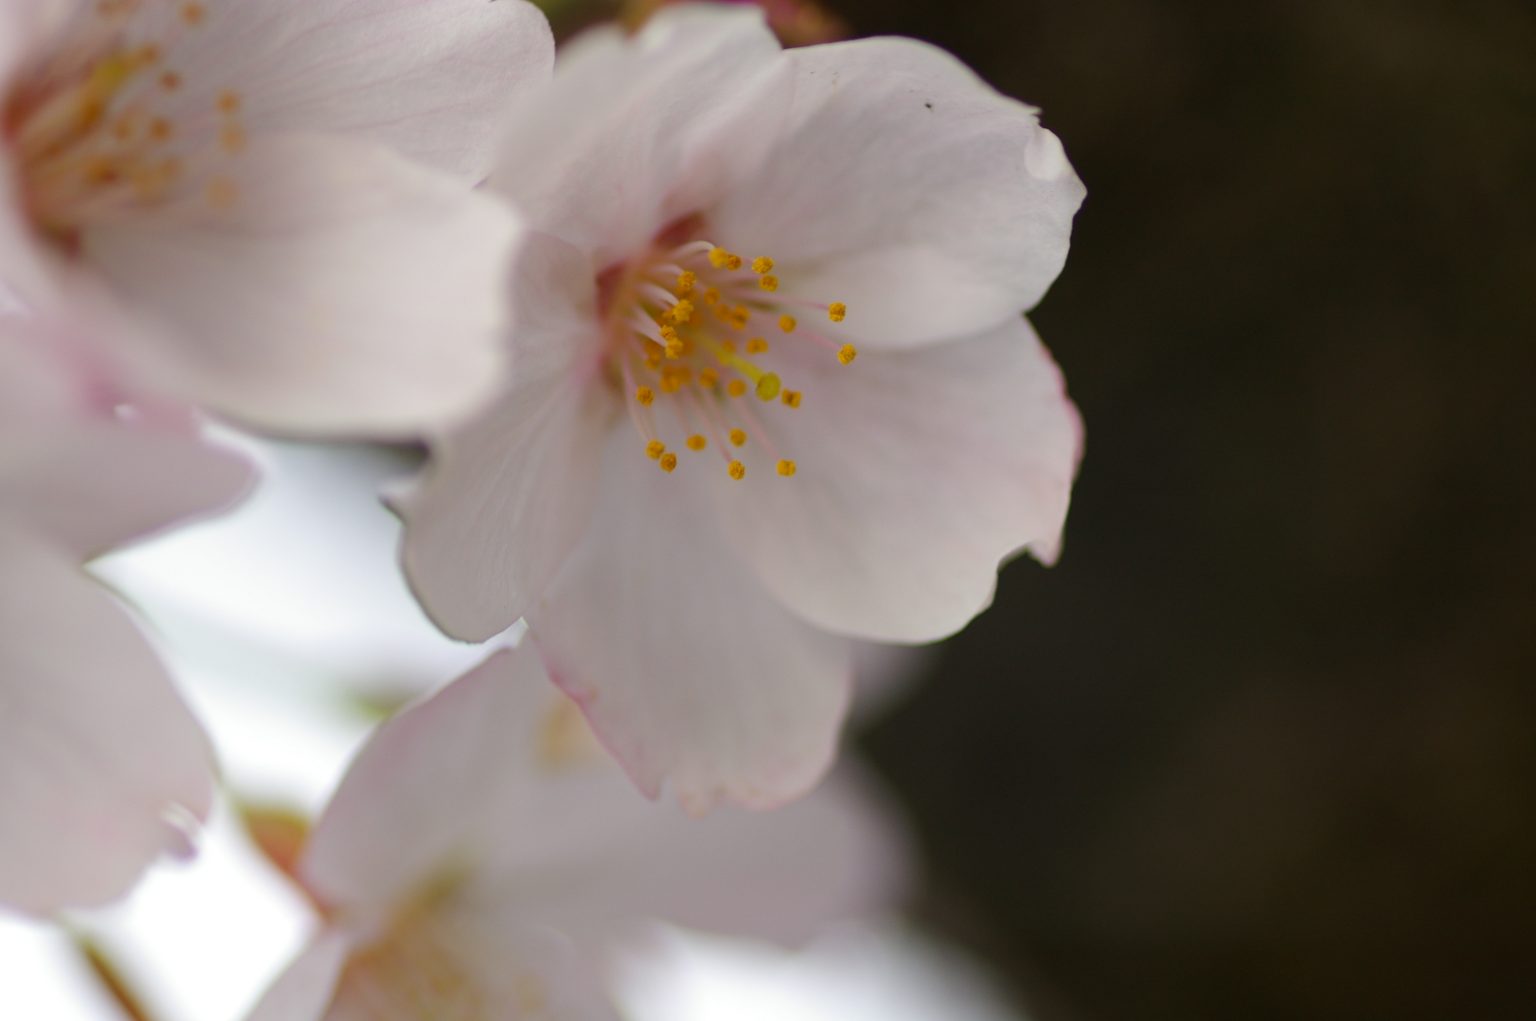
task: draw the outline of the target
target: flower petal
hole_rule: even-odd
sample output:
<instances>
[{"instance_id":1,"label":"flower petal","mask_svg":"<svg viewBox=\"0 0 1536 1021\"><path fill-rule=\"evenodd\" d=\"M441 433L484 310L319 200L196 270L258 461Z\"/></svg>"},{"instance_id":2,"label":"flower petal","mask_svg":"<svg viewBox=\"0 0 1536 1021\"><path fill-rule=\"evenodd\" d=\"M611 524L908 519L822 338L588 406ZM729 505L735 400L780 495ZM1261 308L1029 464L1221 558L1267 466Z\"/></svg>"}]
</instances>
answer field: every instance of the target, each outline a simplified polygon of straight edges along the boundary
<instances>
[{"instance_id":1,"label":"flower petal","mask_svg":"<svg viewBox=\"0 0 1536 1021\"><path fill-rule=\"evenodd\" d=\"M772 418L776 444L799 459L797 477L756 487L713 487L734 548L750 561L764 584L792 610L828 630L879 641L923 642L953 634L991 602L999 561L1025 546L1045 560L1055 557L1081 447L1081 421L1064 392L1061 375L1027 323L1020 317L970 340L904 352L871 353L846 368L823 354L787 371L804 393L801 409Z\"/></svg>"},{"instance_id":2,"label":"flower petal","mask_svg":"<svg viewBox=\"0 0 1536 1021\"><path fill-rule=\"evenodd\" d=\"M334 994L348 954L352 948L351 939L337 930L325 930L299 954L268 989L246 1017L246 1021L317 1021L326 1015L327 1007Z\"/></svg>"},{"instance_id":3,"label":"flower petal","mask_svg":"<svg viewBox=\"0 0 1536 1021\"><path fill-rule=\"evenodd\" d=\"M421 484L396 504L407 524L402 549L405 570L415 594L432 619L448 634L467 641L484 641L519 619L552 579L587 527L611 402L578 363L591 363L591 347L599 342L590 264L574 249L553 238L537 234L519 257L514 296L518 319L511 334L517 372L506 394L475 420L434 444L434 460Z\"/></svg>"},{"instance_id":4,"label":"flower petal","mask_svg":"<svg viewBox=\"0 0 1536 1021\"><path fill-rule=\"evenodd\" d=\"M1054 135L1040 127L1034 111L993 91L953 57L929 45L905 39L871 39L786 51L795 75L789 117L770 158L735 187L708 216L720 242L740 251L768 253L780 261L783 291L848 304L847 332L871 347L902 347L975 333L1036 304L1065 263L1072 218L1085 193Z\"/></svg>"},{"instance_id":5,"label":"flower petal","mask_svg":"<svg viewBox=\"0 0 1536 1021\"><path fill-rule=\"evenodd\" d=\"M647 243L670 221L697 212L768 153L775 116L757 111L786 89L788 69L758 10L714 5L685 5L659 13L633 38L616 28L599 29L578 38L562 51L551 87L524 97L509 116L491 186L512 198L536 228L556 234L585 251L595 252L599 268Z\"/></svg>"},{"instance_id":6,"label":"flower petal","mask_svg":"<svg viewBox=\"0 0 1536 1021\"><path fill-rule=\"evenodd\" d=\"M147 864L166 851L185 850L187 836L176 822L204 819L212 806L211 751L202 732L143 639L113 600L63 556L8 524L0 530L0 681L0 819L6 820L0 846L0 902L35 914L105 902L124 892Z\"/></svg>"},{"instance_id":7,"label":"flower petal","mask_svg":"<svg viewBox=\"0 0 1536 1021\"><path fill-rule=\"evenodd\" d=\"M171 57L185 81L239 93L244 126L253 134L276 129L334 132L372 138L409 157L473 179L483 178L496 137L495 127L510 96L549 79L554 44L546 19L536 7L521 0L437 0L402 3L397 0L267 0L213 5L204 24L186 35Z\"/></svg>"},{"instance_id":8,"label":"flower petal","mask_svg":"<svg viewBox=\"0 0 1536 1021\"><path fill-rule=\"evenodd\" d=\"M634 437L616 429L603 463L604 485L589 533L528 621L555 679L582 707L597 733L647 795L656 796L667 779L690 812L702 813L724 798L752 808L772 808L806 792L832 761L839 724L849 702L851 665L847 643L816 630L790 615L760 586L713 527L701 493L685 479L667 476L645 457ZM688 463L678 472L724 471L719 464Z\"/></svg>"},{"instance_id":9,"label":"flower petal","mask_svg":"<svg viewBox=\"0 0 1536 1021\"><path fill-rule=\"evenodd\" d=\"M518 227L502 204L370 145L314 136L291 136L260 141L232 165L228 209L198 207L171 215L93 228L84 238L87 256L138 309L165 322L157 345L139 353L153 370L183 396L260 426L298 432L349 432L405 436L465 413L494 390L500 380L506 263Z\"/></svg>"}]
</instances>

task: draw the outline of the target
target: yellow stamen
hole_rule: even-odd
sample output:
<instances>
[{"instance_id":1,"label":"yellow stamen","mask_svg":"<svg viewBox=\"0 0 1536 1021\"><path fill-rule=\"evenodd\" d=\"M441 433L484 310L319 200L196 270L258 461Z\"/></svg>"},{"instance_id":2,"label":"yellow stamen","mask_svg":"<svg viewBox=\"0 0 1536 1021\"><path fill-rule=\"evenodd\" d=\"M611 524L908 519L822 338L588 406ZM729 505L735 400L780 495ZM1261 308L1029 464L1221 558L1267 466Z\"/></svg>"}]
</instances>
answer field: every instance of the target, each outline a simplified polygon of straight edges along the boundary
<instances>
[{"instance_id":1,"label":"yellow stamen","mask_svg":"<svg viewBox=\"0 0 1536 1021\"><path fill-rule=\"evenodd\" d=\"M664 443L659 440L650 440L646 447L646 453L649 458L653 460L657 460L661 458L666 449Z\"/></svg>"},{"instance_id":2,"label":"yellow stamen","mask_svg":"<svg viewBox=\"0 0 1536 1021\"><path fill-rule=\"evenodd\" d=\"M234 116L240 112L242 104L241 96L233 90L223 90L217 98L217 107L219 112L227 116Z\"/></svg>"},{"instance_id":3,"label":"yellow stamen","mask_svg":"<svg viewBox=\"0 0 1536 1021\"><path fill-rule=\"evenodd\" d=\"M676 324L685 324L690 321L694 311L694 306L691 301L684 299L677 302L668 313Z\"/></svg>"},{"instance_id":4,"label":"yellow stamen","mask_svg":"<svg viewBox=\"0 0 1536 1021\"><path fill-rule=\"evenodd\" d=\"M796 319L788 314L784 314L779 318L778 323L780 330L786 333L790 333L794 331L797 325Z\"/></svg>"},{"instance_id":5,"label":"yellow stamen","mask_svg":"<svg viewBox=\"0 0 1536 1021\"><path fill-rule=\"evenodd\" d=\"M782 459L777 462L777 471L780 476L787 477L791 477L795 475L797 470L797 466L793 460Z\"/></svg>"},{"instance_id":6,"label":"yellow stamen","mask_svg":"<svg viewBox=\"0 0 1536 1021\"><path fill-rule=\"evenodd\" d=\"M687 438L686 443L689 449L697 452L705 449L707 445L707 441L705 437L695 433Z\"/></svg>"},{"instance_id":7,"label":"yellow stamen","mask_svg":"<svg viewBox=\"0 0 1536 1021\"><path fill-rule=\"evenodd\" d=\"M719 383L719 374L717 370L712 367L705 367L699 371L697 379L700 386L707 388L713 388Z\"/></svg>"},{"instance_id":8,"label":"yellow stamen","mask_svg":"<svg viewBox=\"0 0 1536 1021\"><path fill-rule=\"evenodd\" d=\"M841 302L832 302L828 308L828 315L830 320L835 323L839 323L845 320L847 312L847 308L845 304Z\"/></svg>"},{"instance_id":9,"label":"yellow stamen","mask_svg":"<svg viewBox=\"0 0 1536 1021\"><path fill-rule=\"evenodd\" d=\"M730 442L735 446L739 447L744 445L747 441L747 433L743 430L739 428L733 428L729 434Z\"/></svg>"},{"instance_id":10,"label":"yellow stamen","mask_svg":"<svg viewBox=\"0 0 1536 1021\"><path fill-rule=\"evenodd\" d=\"M740 379L732 379L727 384L727 392L732 397L741 397L746 391L746 383Z\"/></svg>"},{"instance_id":11,"label":"yellow stamen","mask_svg":"<svg viewBox=\"0 0 1536 1021\"><path fill-rule=\"evenodd\" d=\"M779 281L777 277L772 275L765 275L760 278L759 283L760 288L766 291L772 292L777 290L779 285Z\"/></svg>"},{"instance_id":12,"label":"yellow stamen","mask_svg":"<svg viewBox=\"0 0 1536 1021\"><path fill-rule=\"evenodd\" d=\"M857 349L851 344L844 344L837 353L837 357L840 363L846 366L852 363L856 358L858 354Z\"/></svg>"},{"instance_id":13,"label":"yellow stamen","mask_svg":"<svg viewBox=\"0 0 1536 1021\"><path fill-rule=\"evenodd\" d=\"M708 258L712 266L718 269L726 268L732 258L736 258L731 253L724 249L717 246L708 253Z\"/></svg>"},{"instance_id":14,"label":"yellow stamen","mask_svg":"<svg viewBox=\"0 0 1536 1021\"><path fill-rule=\"evenodd\" d=\"M782 402L791 409L800 407L802 399L802 392L793 390L785 390L781 396Z\"/></svg>"},{"instance_id":15,"label":"yellow stamen","mask_svg":"<svg viewBox=\"0 0 1536 1021\"><path fill-rule=\"evenodd\" d=\"M194 27L201 24L205 18L207 13L206 7L202 3L190 2L184 4L180 10L181 20L186 24Z\"/></svg>"},{"instance_id":16,"label":"yellow stamen","mask_svg":"<svg viewBox=\"0 0 1536 1021\"><path fill-rule=\"evenodd\" d=\"M761 354L769 352L769 345L765 338L757 337L748 340L746 344L746 351L750 354Z\"/></svg>"},{"instance_id":17,"label":"yellow stamen","mask_svg":"<svg viewBox=\"0 0 1536 1021\"><path fill-rule=\"evenodd\" d=\"M728 473L731 478L735 480L740 480L746 475L746 469L742 462L734 460L728 464Z\"/></svg>"},{"instance_id":18,"label":"yellow stamen","mask_svg":"<svg viewBox=\"0 0 1536 1021\"><path fill-rule=\"evenodd\" d=\"M665 351L666 357L676 360L682 357L685 352L685 345L682 340L674 336L673 338L668 340L665 346Z\"/></svg>"},{"instance_id":19,"label":"yellow stamen","mask_svg":"<svg viewBox=\"0 0 1536 1021\"><path fill-rule=\"evenodd\" d=\"M775 264L771 258L765 256L761 256L754 259L751 265L753 272L762 275L771 273Z\"/></svg>"},{"instance_id":20,"label":"yellow stamen","mask_svg":"<svg viewBox=\"0 0 1536 1021\"><path fill-rule=\"evenodd\" d=\"M658 461L659 465L664 472L671 473L677 466L678 460L676 454L670 452L666 452L660 456Z\"/></svg>"},{"instance_id":21,"label":"yellow stamen","mask_svg":"<svg viewBox=\"0 0 1536 1021\"><path fill-rule=\"evenodd\" d=\"M705 304L713 306L719 302L721 297L719 289L714 287L709 287L703 293L703 300Z\"/></svg>"},{"instance_id":22,"label":"yellow stamen","mask_svg":"<svg viewBox=\"0 0 1536 1021\"><path fill-rule=\"evenodd\" d=\"M692 291L695 286L697 281L697 277L695 273L691 271L684 271L678 276L676 284L679 296L685 296Z\"/></svg>"},{"instance_id":23,"label":"yellow stamen","mask_svg":"<svg viewBox=\"0 0 1536 1021\"><path fill-rule=\"evenodd\" d=\"M649 386L639 385L635 391L635 397L638 403L644 406L649 406L654 402L655 394L653 390Z\"/></svg>"}]
</instances>

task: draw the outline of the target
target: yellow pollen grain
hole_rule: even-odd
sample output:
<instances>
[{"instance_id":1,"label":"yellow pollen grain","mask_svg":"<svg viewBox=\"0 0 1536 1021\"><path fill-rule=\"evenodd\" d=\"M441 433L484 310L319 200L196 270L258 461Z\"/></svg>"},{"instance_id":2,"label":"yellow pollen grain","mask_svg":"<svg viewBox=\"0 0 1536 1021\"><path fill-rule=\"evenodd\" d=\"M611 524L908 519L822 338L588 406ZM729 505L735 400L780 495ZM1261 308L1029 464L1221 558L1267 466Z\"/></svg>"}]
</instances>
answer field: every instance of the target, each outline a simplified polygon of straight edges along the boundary
<instances>
[{"instance_id":1,"label":"yellow pollen grain","mask_svg":"<svg viewBox=\"0 0 1536 1021\"><path fill-rule=\"evenodd\" d=\"M797 470L796 463L792 460L782 459L777 462L776 470L779 475L785 477L791 477L795 475Z\"/></svg>"},{"instance_id":2,"label":"yellow pollen grain","mask_svg":"<svg viewBox=\"0 0 1536 1021\"><path fill-rule=\"evenodd\" d=\"M707 440L703 435L697 434L687 437L686 444L690 450L696 451L701 451L705 449L707 445Z\"/></svg>"},{"instance_id":3,"label":"yellow pollen grain","mask_svg":"<svg viewBox=\"0 0 1536 1021\"><path fill-rule=\"evenodd\" d=\"M678 376L672 375L665 375L661 381L661 388L664 393L669 394L677 394L683 385L683 381Z\"/></svg>"},{"instance_id":4,"label":"yellow pollen grain","mask_svg":"<svg viewBox=\"0 0 1536 1021\"><path fill-rule=\"evenodd\" d=\"M655 394L653 390L647 386L642 385L636 387L635 394L635 398L640 405L644 406L649 406L654 402Z\"/></svg>"},{"instance_id":5,"label":"yellow pollen grain","mask_svg":"<svg viewBox=\"0 0 1536 1021\"><path fill-rule=\"evenodd\" d=\"M746 393L746 383L740 379L732 379L727 384L727 393L732 397L740 397Z\"/></svg>"},{"instance_id":6,"label":"yellow pollen grain","mask_svg":"<svg viewBox=\"0 0 1536 1021\"><path fill-rule=\"evenodd\" d=\"M668 313L675 323L684 324L690 321L694 311L694 306L691 301L684 299L677 302Z\"/></svg>"},{"instance_id":7,"label":"yellow pollen grain","mask_svg":"<svg viewBox=\"0 0 1536 1021\"><path fill-rule=\"evenodd\" d=\"M761 256L754 259L751 265L753 272L762 275L771 273L775 264L771 258L765 256Z\"/></svg>"},{"instance_id":8,"label":"yellow pollen grain","mask_svg":"<svg viewBox=\"0 0 1536 1021\"><path fill-rule=\"evenodd\" d=\"M665 346L665 353L666 357L674 360L682 357L685 352L685 346L682 340L675 337L668 340Z\"/></svg>"},{"instance_id":9,"label":"yellow pollen grain","mask_svg":"<svg viewBox=\"0 0 1536 1021\"><path fill-rule=\"evenodd\" d=\"M776 373L766 373L758 379L755 389L756 395L763 401L771 401L777 397L781 390L781 379Z\"/></svg>"},{"instance_id":10,"label":"yellow pollen grain","mask_svg":"<svg viewBox=\"0 0 1536 1021\"><path fill-rule=\"evenodd\" d=\"M683 271L678 277L676 283L678 291L683 293L690 292L695 286L697 281L697 277L695 273L691 271Z\"/></svg>"},{"instance_id":11,"label":"yellow pollen grain","mask_svg":"<svg viewBox=\"0 0 1536 1021\"><path fill-rule=\"evenodd\" d=\"M238 201L239 193L237 185L230 178L219 176L209 180L205 189L205 199L212 208L219 210L225 210L230 208Z\"/></svg>"},{"instance_id":12,"label":"yellow pollen grain","mask_svg":"<svg viewBox=\"0 0 1536 1021\"><path fill-rule=\"evenodd\" d=\"M766 291L773 292L777 290L779 286L779 281L777 277L772 275L764 275L759 280L759 287Z\"/></svg>"},{"instance_id":13,"label":"yellow pollen grain","mask_svg":"<svg viewBox=\"0 0 1536 1021\"><path fill-rule=\"evenodd\" d=\"M727 270L734 271L739 270L743 264L743 259L737 255L728 253L724 266Z\"/></svg>"},{"instance_id":14,"label":"yellow pollen grain","mask_svg":"<svg viewBox=\"0 0 1536 1021\"><path fill-rule=\"evenodd\" d=\"M714 287L710 287L705 290L703 294L703 301L708 305L716 305L720 301L721 295L719 289Z\"/></svg>"},{"instance_id":15,"label":"yellow pollen grain","mask_svg":"<svg viewBox=\"0 0 1536 1021\"><path fill-rule=\"evenodd\" d=\"M747 441L747 433L743 430L739 428L733 428L729 433L730 442L737 447L744 446Z\"/></svg>"},{"instance_id":16,"label":"yellow pollen grain","mask_svg":"<svg viewBox=\"0 0 1536 1021\"><path fill-rule=\"evenodd\" d=\"M206 18L207 10L204 4L194 2L184 3L180 10L181 20L186 24L194 27L200 25Z\"/></svg>"},{"instance_id":17,"label":"yellow pollen grain","mask_svg":"<svg viewBox=\"0 0 1536 1021\"><path fill-rule=\"evenodd\" d=\"M183 78L178 72L171 70L166 70L159 77L159 83L162 88L167 91L175 91L180 88Z\"/></svg>"},{"instance_id":18,"label":"yellow pollen grain","mask_svg":"<svg viewBox=\"0 0 1536 1021\"><path fill-rule=\"evenodd\" d=\"M796 408L800 407L802 400L802 392L793 390L784 390L781 396L782 403L791 408Z\"/></svg>"},{"instance_id":19,"label":"yellow pollen grain","mask_svg":"<svg viewBox=\"0 0 1536 1021\"><path fill-rule=\"evenodd\" d=\"M841 302L833 302L828 307L828 313L829 319L833 322L838 323L842 322L846 318L847 308L845 304Z\"/></svg>"},{"instance_id":20,"label":"yellow pollen grain","mask_svg":"<svg viewBox=\"0 0 1536 1021\"><path fill-rule=\"evenodd\" d=\"M224 90L219 94L216 104L219 112L227 116L234 116L240 112L242 104L241 96L233 90Z\"/></svg>"},{"instance_id":21,"label":"yellow pollen grain","mask_svg":"<svg viewBox=\"0 0 1536 1021\"><path fill-rule=\"evenodd\" d=\"M653 460L659 460L665 452L665 446L663 442L659 440L650 440L646 447L646 453L649 458Z\"/></svg>"},{"instance_id":22,"label":"yellow pollen grain","mask_svg":"<svg viewBox=\"0 0 1536 1021\"><path fill-rule=\"evenodd\" d=\"M858 354L857 349L851 344L844 344L837 353L838 361L845 366L851 364L856 358Z\"/></svg>"},{"instance_id":23,"label":"yellow pollen grain","mask_svg":"<svg viewBox=\"0 0 1536 1021\"><path fill-rule=\"evenodd\" d=\"M722 248L717 246L708 253L708 258L712 266L718 269L726 268L733 254Z\"/></svg>"},{"instance_id":24,"label":"yellow pollen grain","mask_svg":"<svg viewBox=\"0 0 1536 1021\"><path fill-rule=\"evenodd\" d=\"M782 332L789 333L793 332L797 325L796 319L790 315L786 314L779 317L778 324Z\"/></svg>"},{"instance_id":25,"label":"yellow pollen grain","mask_svg":"<svg viewBox=\"0 0 1536 1021\"><path fill-rule=\"evenodd\" d=\"M749 339L746 343L746 351L750 354L762 354L769 352L769 345L766 339L761 337L755 337Z\"/></svg>"},{"instance_id":26,"label":"yellow pollen grain","mask_svg":"<svg viewBox=\"0 0 1536 1021\"><path fill-rule=\"evenodd\" d=\"M728 465L727 470L730 477L735 480L740 480L745 477L746 471L744 464L736 460L732 460Z\"/></svg>"},{"instance_id":27,"label":"yellow pollen grain","mask_svg":"<svg viewBox=\"0 0 1536 1021\"><path fill-rule=\"evenodd\" d=\"M658 461L659 465L664 472L670 473L676 469L678 462L677 455L671 452L666 452L659 457Z\"/></svg>"}]
</instances>

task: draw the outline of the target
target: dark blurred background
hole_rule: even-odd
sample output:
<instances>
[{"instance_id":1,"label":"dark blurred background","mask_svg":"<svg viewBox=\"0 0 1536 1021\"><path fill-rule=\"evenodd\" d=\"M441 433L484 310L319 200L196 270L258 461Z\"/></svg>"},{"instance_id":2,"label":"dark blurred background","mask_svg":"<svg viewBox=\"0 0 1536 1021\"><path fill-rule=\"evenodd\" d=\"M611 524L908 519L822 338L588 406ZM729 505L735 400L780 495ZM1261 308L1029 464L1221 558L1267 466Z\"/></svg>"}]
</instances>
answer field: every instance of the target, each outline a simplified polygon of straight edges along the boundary
<instances>
[{"instance_id":1,"label":"dark blurred background","mask_svg":"<svg viewBox=\"0 0 1536 1021\"><path fill-rule=\"evenodd\" d=\"M920 826L933 884L919 910L1005 971L1040 1020L1502 1018L1536 1017L1536 530L1532 530L1536 373L1536 3L1520 2L1085 0L836 0L856 34L912 34L950 48L1005 92L1040 106L1089 188L1066 271L1032 318L1061 363L1088 425L1087 449L1059 567L1017 563L1005 572L995 608L948 645L931 678L865 742Z\"/></svg>"},{"instance_id":2,"label":"dark blurred background","mask_svg":"<svg viewBox=\"0 0 1536 1021\"><path fill-rule=\"evenodd\" d=\"M916 909L925 921L990 959L1037 1021L1536 1018L1536 415L1536 3L1531 0L829 0L851 34L909 34L948 47L1003 91L1039 106L1089 188L1065 273L1032 317L1062 365L1088 425L1087 449L1060 565L1048 571L1023 560L1005 571L995 607L948 644L914 695L863 738L920 828L929 878ZM791 16L802 0L760 0L813 38L826 23Z\"/></svg>"}]
</instances>

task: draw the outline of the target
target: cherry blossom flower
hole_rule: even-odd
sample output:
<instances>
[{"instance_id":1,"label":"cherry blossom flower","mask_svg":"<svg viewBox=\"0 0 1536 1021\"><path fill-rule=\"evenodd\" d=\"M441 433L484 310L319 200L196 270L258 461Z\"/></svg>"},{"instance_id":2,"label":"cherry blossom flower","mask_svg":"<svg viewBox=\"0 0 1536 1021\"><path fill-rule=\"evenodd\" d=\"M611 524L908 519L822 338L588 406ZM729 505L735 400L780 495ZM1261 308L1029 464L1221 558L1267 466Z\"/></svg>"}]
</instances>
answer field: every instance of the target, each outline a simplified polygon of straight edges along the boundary
<instances>
[{"instance_id":1,"label":"cherry blossom flower","mask_svg":"<svg viewBox=\"0 0 1536 1021\"><path fill-rule=\"evenodd\" d=\"M208 814L214 789L208 742L135 624L110 594L81 571L82 561L172 523L229 506L248 486L251 472L244 460L204 444L193 431L165 415L159 420L121 418L119 396L102 377L78 370L79 326L6 316L0 322L0 581L0 904L34 914L103 902L123 893L147 864L163 852L188 850L188 829Z\"/></svg>"},{"instance_id":2,"label":"cherry blossom flower","mask_svg":"<svg viewBox=\"0 0 1536 1021\"><path fill-rule=\"evenodd\" d=\"M131 348L114 336L119 371L243 421L283 431L406 434L466 411L493 388L503 358L501 281L517 228L511 214L468 187L485 173L491 141L489 117L520 87L547 79L553 48L543 16L522 0L436 0L432 3L383 0L0 0L0 278L30 307L67 304L81 287L106 291L148 328Z\"/></svg>"},{"instance_id":3,"label":"cherry blossom flower","mask_svg":"<svg viewBox=\"0 0 1536 1021\"><path fill-rule=\"evenodd\" d=\"M997 94L944 52L908 39L874 39L782 51L755 11L681 6L660 13L633 39L601 30L565 50L550 87L516 104L491 186L518 204L533 231L515 282L517 379L491 409L440 439L421 487L403 498L405 567L418 596L439 625L457 638L483 640L525 615L558 683L574 698L643 790L655 796L666 779L696 812L723 798L766 808L805 791L828 766L848 694L848 637L919 644L952 634L991 602L998 564L1025 547L1047 563L1057 555L1082 430L1059 373L1020 312L1036 304L1061 268L1083 187L1034 110Z\"/></svg>"},{"instance_id":4,"label":"cherry blossom flower","mask_svg":"<svg viewBox=\"0 0 1536 1021\"><path fill-rule=\"evenodd\" d=\"M461 679L382 726L359 755L315 828L297 873L326 914L327 925L258 1007L250 1021L299 1021L386 1017L603 1019L615 1017L603 991L603 978L624 953L641 952L656 921L798 943L836 920L886 901L897 891L904 870L896 833L859 788L838 781L780 813L721 812L701 821L642 799L594 740L573 703L552 689L537 656L527 647L500 651Z\"/></svg>"}]
</instances>

